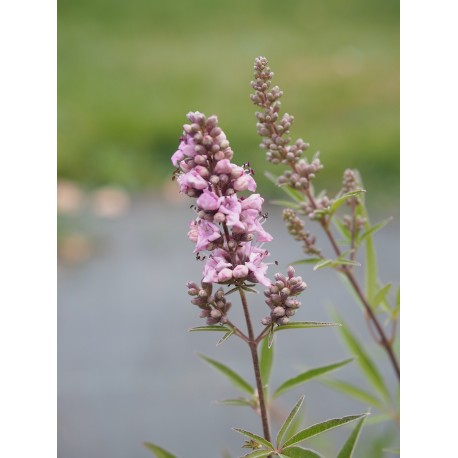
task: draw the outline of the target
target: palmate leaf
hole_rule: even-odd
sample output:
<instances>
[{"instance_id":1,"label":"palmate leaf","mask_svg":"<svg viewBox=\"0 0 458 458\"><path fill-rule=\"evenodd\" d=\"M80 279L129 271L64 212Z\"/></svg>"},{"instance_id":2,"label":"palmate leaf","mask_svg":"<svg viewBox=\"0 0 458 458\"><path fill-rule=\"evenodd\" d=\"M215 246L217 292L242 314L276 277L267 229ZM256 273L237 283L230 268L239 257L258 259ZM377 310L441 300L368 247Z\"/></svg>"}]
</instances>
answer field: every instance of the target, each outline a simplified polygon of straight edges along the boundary
<instances>
[{"instance_id":1,"label":"palmate leaf","mask_svg":"<svg viewBox=\"0 0 458 458\"><path fill-rule=\"evenodd\" d=\"M353 361L354 358L350 358L343 361L316 368L310 369L296 376L289 379L279 386L272 397L277 397L287 391L309 380L324 374L338 369Z\"/></svg>"},{"instance_id":2,"label":"palmate leaf","mask_svg":"<svg viewBox=\"0 0 458 458\"><path fill-rule=\"evenodd\" d=\"M283 438L283 437L291 424L292 423L304 400L305 396L301 396L301 397L293 408L292 410L281 427L277 435L276 442L277 448L279 447Z\"/></svg>"},{"instance_id":3,"label":"palmate leaf","mask_svg":"<svg viewBox=\"0 0 458 458\"><path fill-rule=\"evenodd\" d=\"M344 444L342 448L336 458L351 458L364 423L368 416L365 416L360 419L347 440Z\"/></svg>"},{"instance_id":4,"label":"palmate leaf","mask_svg":"<svg viewBox=\"0 0 458 458\"><path fill-rule=\"evenodd\" d=\"M315 322L312 321L308 322L294 322L274 327L274 332L276 332L289 329L312 328L327 327L336 326L340 326L342 325L338 323L322 322Z\"/></svg>"},{"instance_id":5,"label":"palmate leaf","mask_svg":"<svg viewBox=\"0 0 458 458\"><path fill-rule=\"evenodd\" d=\"M335 311L334 316L340 321L342 322L341 332L344 342L349 350L357 357L357 361L363 372L368 380L372 385L382 396L387 402L390 398L390 394L383 379L376 366L365 350L361 343L357 339L349 327Z\"/></svg>"},{"instance_id":6,"label":"palmate leaf","mask_svg":"<svg viewBox=\"0 0 458 458\"><path fill-rule=\"evenodd\" d=\"M323 458L323 456L314 450L308 449L303 448L298 446L294 446L284 449L279 455L279 457L296 458Z\"/></svg>"},{"instance_id":7,"label":"palmate leaf","mask_svg":"<svg viewBox=\"0 0 458 458\"><path fill-rule=\"evenodd\" d=\"M262 383L264 387L269 387L270 377L272 371L274 355L274 348L273 341L269 347L269 341L268 337L265 337L262 342L261 346L260 357L260 367L261 377Z\"/></svg>"},{"instance_id":8,"label":"palmate leaf","mask_svg":"<svg viewBox=\"0 0 458 458\"><path fill-rule=\"evenodd\" d=\"M255 442L264 446L269 450L267 451L272 451L274 450L272 445L269 441L262 437L258 435L242 429L238 428L233 428L234 430L247 437L255 441Z\"/></svg>"},{"instance_id":9,"label":"palmate leaf","mask_svg":"<svg viewBox=\"0 0 458 458\"><path fill-rule=\"evenodd\" d=\"M202 354L197 354L204 360L223 374L232 382L234 386L250 394L250 395L254 395L255 390L249 383L234 371L227 366L221 363Z\"/></svg>"},{"instance_id":10,"label":"palmate leaf","mask_svg":"<svg viewBox=\"0 0 458 458\"><path fill-rule=\"evenodd\" d=\"M309 438L317 435L329 430L333 429L342 425L359 419L368 414L361 414L359 415L354 415L328 420L314 425L301 431L290 438L284 443L282 447L285 448L291 445L294 445L303 441Z\"/></svg>"},{"instance_id":11,"label":"palmate leaf","mask_svg":"<svg viewBox=\"0 0 458 458\"><path fill-rule=\"evenodd\" d=\"M176 458L176 456L168 452L162 448L152 443L148 442L144 443L144 445L148 450L155 454L156 458Z\"/></svg>"}]
</instances>

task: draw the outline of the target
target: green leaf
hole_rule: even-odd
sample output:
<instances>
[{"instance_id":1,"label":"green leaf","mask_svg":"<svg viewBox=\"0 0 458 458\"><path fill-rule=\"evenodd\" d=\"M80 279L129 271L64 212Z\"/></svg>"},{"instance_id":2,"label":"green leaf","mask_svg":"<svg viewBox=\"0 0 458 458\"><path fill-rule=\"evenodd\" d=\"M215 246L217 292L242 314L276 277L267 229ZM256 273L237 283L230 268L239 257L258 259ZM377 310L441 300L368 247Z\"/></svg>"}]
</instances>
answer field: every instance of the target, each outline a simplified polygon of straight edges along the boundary
<instances>
[{"instance_id":1,"label":"green leaf","mask_svg":"<svg viewBox=\"0 0 458 458\"><path fill-rule=\"evenodd\" d=\"M304 372L294 377L289 379L279 386L275 392L273 396L274 398L295 387L309 380L324 374L340 368L351 362L355 358L350 358L343 361L320 367L311 369Z\"/></svg>"},{"instance_id":2,"label":"green leaf","mask_svg":"<svg viewBox=\"0 0 458 458\"><path fill-rule=\"evenodd\" d=\"M233 335L235 332L235 328L232 328L217 342L216 346L218 346L220 345Z\"/></svg>"},{"instance_id":3,"label":"green leaf","mask_svg":"<svg viewBox=\"0 0 458 458\"><path fill-rule=\"evenodd\" d=\"M148 450L155 454L156 458L176 458L176 456L168 452L162 448L152 443L146 442L145 441L144 445Z\"/></svg>"},{"instance_id":4,"label":"green leaf","mask_svg":"<svg viewBox=\"0 0 458 458\"><path fill-rule=\"evenodd\" d=\"M222 332L227 332L231 330L231 329L225 326L217 325L211 325L207 326L202 326L191 328L187 331L192 332L203 331Z\"/></svg>"},{"instance_id":5,"label":"green leaf","mask_svg":"<svg viewBox=\"0 0 458 458\"><path fill-rule=\"evenodd\" d=\"M367 405L373 406L383 411L385 407L383 402L379 399L373 395L363 390L358 387L346 382L340 380L334 379L326 379L322 381L322 382L334 389L339 391L343 393L348 396L358 400Z\"/></svg>"},{"instance_id":6,"label":"green leaf","mask_svg":"<svg viewBox=\"0 0 458 458\"><path fill-rule=\"evenodd\" d=\"M356 338L349 327L341 318L338 314L335 314L336 318L342 322L341 333L344 341L349 350L358 357L357 361L368 380L372 385L382 396L387 402L390 398L390 395L383 379L376 366L364 349L363 345Z\"/></svg>"},{"instance_id":7,"label":"green leaf","mask_svg":"<svg viewBox=\"0 0 458 458\"><path fill-rule=\"evenodd\" d=\"M264 438L260 436L245 430L237 428L232 428L236 431L243 435L252 439L256 442L263 445L269 449L271 452L273 449L273 447L271 443Z\"/></svg>"},{"instance_id":8,"label":"green leaf","mask_svg":"<svg viewBox=\"0 0 458 458\"><path fill-rule=\"evenodd\" d=\"M387 284L380 288L375 294L373 300L371 304L372 307L375 308L383 301L385 301L387 295L392 286L392 284L391 283L387 283Z\"/></svg>"},{"instance_id":9,"label":"green leaf","mask_svg":"<svg viewBox=\"0 0 458 458\"><path fill-rule=\"evenodd\" d=\"M275 200L270 201L271 204L281 206L287 208L292 208L298 210L302 207L297 203L291 201L285 200L277 199Z\"/></svg>"},{"instance_id":10,"label":"green leaf","mask_svg":"<svg viewBox=\"0 0 458 458\"><path fill-rule=\"evenodd\" d=\"M371 236L367 236L365 245L366 257L365 273L366 273L365 281L366 285L366 295L368 299L369 303L372 303L375 295L378 284L377 278L378 276L377 258L376 256L375 247Z\"/></svg>"},{"instance_id":11,"label":"green leaf","mask_svg":"<svg viewBox=\"0 0 458 458\"><path fill-rule=\"evenodd\" d=\"M277 435L276 442L277 448L280 447L281 442L285 433L288 429L295 417L300 408L301 407L304 400L305 396L301 396L297 403L296 404L293 408L283 424L280 429Z\"/></svg>"},{"instance_id":12,"label":"green leaf","mask_svg":"<svg viewBox=\"0 0 458 458\"><path fill-rule=\"evenodd\" d=\"M248 399L244 398L233 398L235 399L230 399L218 401L215 401L215 403L220 405L235 406L243 406L254 407L255 405L255 401L253 400Z\"/></svg>"},{"instance_id":13,"label":"green leaf","mask_svg":"<svg viewBox=\"0 0 458 458\"><path fill-rule=\"evenodd\" d=\"M400 455L400 450L398 449L392 449L386 448L382 450L384 452L394 454Z\"/></svg>"},{"instance_id":14,"label":"green leaf","mask_svg":"<svg viewBox=\"0 0 458 458\"><path fill-rule=\"evenodd\" d=\"M274 324L272 324L270 328L270 330L267 338L268 342L268 347L271 348L273 344L274 340Z\"/></svg>"},{"instance_id":15,"label":"green leaf","mask_svg":"<svg viewBox=\"0 0 458 458\"><path fill-rule=\"evenodd\" d=\"M368 416L363 416L358 422L356 426L347 440L340 451L336 458L351 458L354 450L362 428L364 423Z\"/></svg>"},{"instance_id":16,"label":"green leaf","mask_svg":"<svg viewBox=\"0 0 458 458\"><path fill-rule=\"evenodd\" d=\"M338 323L320 322L315 322L311 321L309 322L294 322L283 325L277 326L274 328L274 332L290 329L309 328L327 327L336 326L340 326L342 325Z\"/></svg>"},{"instance_id":17,"label":"green leaf","mask_svg":"<svg viewBox=\"0 0 458 458\"><path fill-rule=\"evenodd\" d=\"M344 224L342 220L334 216L333 220L332 220L336 228L344 239L348 245L351 239L351 232L349 228Z\"/></svg>"},{"instance_id":18,"label":"green leaf","mask_svg":"<svg viewBox=\"0 0 458 458\"><path fill-rule=\"evenodd\" d=\"M319 257L312 257L314 258L309 258L301 260L296 261L292 263L292 265L305 264L311 264L319 262L323 259Z\"/></svg>"},{"instance_id":19,"label":"green leaf","mask_svg":"<svg viewBox=\"0 0 458 458\"><path fill-rule=\"evenodd\" d=\"M251 452L243 456L242 458L256 458L268 456L272 454L272 450L258 450Z\"/></svg>"},{"instance_id":20,"label":"green leaf","mask_svg":"<svg viewBox=\"0 0 458 458\"><path fill-rule=\"evenodd\" d=\"M358 243L361 243L364 239L373 234L384 227L386 225L394 219L391 217L383 221L378 223L375 225L367 228L361 235L358 239Z\"/></svg>"},{"instance_id":21,"label":"green leaf","mask_svg":"<svg viewBox=\"0 0 458 458\"><path fill-rule=\"evenodd\" d=\"M361 414L359 415L355 415L338 418L325 421L314 425L308 428L301 431L286 441L283 445L283 447L287 447L298 443L329 430L333 429L342 425L356 420L368 414Z\"/></svg>"},{"instance_id":22,"label":"green leaf","mask_svg":"<svg viewBox=\"0 0 458 458\"><path fill-rule=\"evenodd\" d=\"M319 270L323 268L332 266L333 260L331 259L323 259L314 266L313 271Z\"/></svg>"},{"instance_id":23,"label":"green leaf","mask_svg":"<svg viewBox=\"0 0 458 458\"><path fill-rule=\"evenodd\" d=\"M309 449L307 449L297 446L292 446L294 447L289 447L284 449L279 456L282 457L280 456L291 458L323 458L323 456L317 452L313 450Z\"/></svg>"},{"instance_id":24,"label":"green leaf","mask_svg":"<svg viewBox=\"0 0 458 458\"><path fill-rule=\"evenodd\" d=\"M202 354L199 354L199 356L215 368L222 373L238 388L250 394L250 395L254 395L255 390L252 386L239 375L234 371L225 365Z\"/></svg>"},{"instance_id":25,"label":"green leaf","mask_svg":"<svg viewBox=\"0 0 458 458\"><path fill-rule=\"evenodd\" d=\"M367 192L363 189L359 189L359 190L352 191L344 194L338 198L333 201L330 207L330 211L329 212L331 215L344 203L351 197L356 196L362 193Z\"/></svg>"},{"instance_id":26,"label":"green leaf","mask_svg":"<svg viewBox=\"0 0 458 458\"><path fill-rule=\"evenodd\" d=\"M315 265L313 269L314 271L325 268L326 267L331 267L335 268L341 265L362 266L359 262L349 259L347 259L342 256L338 257L340 258L332 259L325 259L319 262Z\"/></svg>"},{"instance_id":27,"label":"green leaf","mask_svg":"<svg viewBox=\"0 0 458 458\"><path fill-rule=\"evenodd\" d=\"M274 355L274 348L273 343L269 348L269 341L268 337L265 337L262 342L261 346L260 357L260 366L261 378L263 386L267 387L269 385L270 377L272 370Z\"/></svg>"}]
</instances>

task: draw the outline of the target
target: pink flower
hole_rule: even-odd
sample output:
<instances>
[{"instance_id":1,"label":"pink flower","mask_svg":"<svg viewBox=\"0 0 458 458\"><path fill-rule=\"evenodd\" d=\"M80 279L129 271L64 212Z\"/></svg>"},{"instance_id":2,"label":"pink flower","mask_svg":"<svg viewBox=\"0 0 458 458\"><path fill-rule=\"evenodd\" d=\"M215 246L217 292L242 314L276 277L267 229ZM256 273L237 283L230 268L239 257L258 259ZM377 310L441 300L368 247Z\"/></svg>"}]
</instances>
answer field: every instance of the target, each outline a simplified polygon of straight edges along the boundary
<instances>
[{"instance_id":1,"label":"pink flower","mask_svg":"<svg viewBox=\"0 0 458 458\"><path fill-rule=\"evenodd\" d=\"M213 211L218 209L220 205L220 201L218 196L213 192L212 191L204 190L197 200L197 206L206 211Z\"/></svg>"},{"instance_id":2,"label":"pink flower","mask_svg":"<svg viewBox=\"0 0 458 458\"><path fill-rule=\"evenodd\" d=\"M232 165L228 159L223 159L219 161L218 161L214 169L214 172L218 174L231 174L232 169Z\"/></svg>"},{"instance_id":3,"label":"pink flower","mask_svg":"<svg viewBox=\"0 0 458 458\"><path fill-rule=\"evenodd\" d=\"M200 175L193 169L190 172L180 175L177 180L180 186L180 191L186 193L190 188L200 190L206 189L208 186L208 182Z\"/></svg>"},{"instance_id":4,"label":"pink flower","mask_svg":"<svg viewBox=\"0 0 458 458\"><path fill-rule=\"evenodd\" d=\"M194 157L196 153L195 152L195 144L191 136L187 135L180 143L178 150L173 154L171 159L174 166L178 166L178 163L186 157Z\"/></svg>"},{"instance_id":5,"label":"pink flower","mask_svg":"<svg viewBox=\"0 0 458 458\"><path fill-rule=\"evenodd\" d=\"M238 200L236 195L226 196L221 198L221 203L218 211L226 215L226 223L230 226L236 226L243 229L244 227L240 222L241 204Z\"/></svg>"},{"instance_id":6,"label":"pink flower","mask_svg":"<svg viewBox=\"0 0 458 458\"><path fill-rule=\"evenodd\" d=\"M241 201L242 209L242 210L249 209L254 209L258 211L259 213L262 209L262 205L264 201L264 199L259 195L261 194L253 194L248 197L244 199Z\"/></svg>"},{"instance_id":7,"label":"pink flower","mask_svg":"<svg viewBox=\"0 0 458 458\"><path fill-rule=\"evenodd\" d=\"M268 256L268 252L259 248L255 247L250 243L245 244L245 251L244 255L249 259L245 264L249 269L256 279L259 282L266 286L271 286L271 282L265 275L268 268L268 264L261 263L263 259Z\"/></svg>"},{"instance_id":8,"label":"pink flower","mask_svg":"<svg viewBox=\"0 0 458 458\"><path fill-rule=\"evenodd\" d=\"M246 232L257 235L257 242L269 242L273 240L272 236L264 230L259 220L259 210L249 208L242 211L240 219L245 224L246 228Z\"/></svg>"},{"instance_id":9,"label":"pink flower","mask_svg":"<svg viewBox=\"0 0 458 458\"><path fill-rule=\"evenodd\" d=\"M252 176L245 173L245 174L236 179L233 185L234 189L239 192L242 191L249 190L253 192L256 190L256 183Z\"/></svg>"},{"instance_id":10,"label":"pink flower","mask_svg":"<svg viewBox=\"0 0 458 458\"><path fill-rule=\"evenodd\" d=\"M203 276L204 274L203 282L208 283L218 282L218 274L224 269L228 268L228 269L232 268L232 264L226 259L227 253L224 249L216 248L208 259L204 267Z\"/></svg>"},{"instance_id":11,"label":"pink flower","mask_svg":"<svg viewBox=\"0 0 458 458\"><path fill-rule=\"evenodd\" d=\"M193 243L197 243L198 237L198 230L196 221L194 220L195 221L191 221L189 225L190 230L188 232L188 237Z\"/></svg>"},{"instance_id":12,"label":"pink flower","mask_svg":"<svg viewBox=\"0 0 458 458\"><path fill-rule=\"evenodd\" d=\"M212 242L216 240L221 237L221 233L219 228L216 224L203 220L199 220L197 223L197 232L198 234L196 246L194 252L201 251L207 249L208 245Z\"/></svg>"}]
</instances>

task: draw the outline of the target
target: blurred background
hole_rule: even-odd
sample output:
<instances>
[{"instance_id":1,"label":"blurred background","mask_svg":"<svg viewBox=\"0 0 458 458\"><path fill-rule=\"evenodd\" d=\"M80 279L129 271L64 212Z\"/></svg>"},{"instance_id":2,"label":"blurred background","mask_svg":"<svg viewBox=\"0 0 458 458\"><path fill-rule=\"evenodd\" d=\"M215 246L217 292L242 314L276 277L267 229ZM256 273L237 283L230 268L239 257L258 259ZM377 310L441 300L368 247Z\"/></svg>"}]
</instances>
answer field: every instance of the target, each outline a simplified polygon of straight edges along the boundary
<instances>
[{"instance_id":1,"label":"blurred background","mask_svg":"<svg viewBox=\"0 0 458 458\"><path fill-rule=\"evenodd\" d=\"M248 412L213 406L210 401L235 395L231 387L194 355L198 350L225 361L251 377L248 358L239 358L244 350L232 341L217 349L209 336L188 335L186 329L199 324L197 313L188 302L184 283L199 279L201 266L196 264L185 232L192 217L188 201L179 197L169 156L176 150L187 111L217 114L234 151L236 163L250 162L255 171L259 190L268 200L282 194L263 176L265 170L278 171L266 162L256 134L255 108L250 100L253 59L261 54L268 58L277 83L284 92L283 109L296 117L291 136L311 143L310 152L320 151L324 168L316 183L333 194L339 190L344 168L360 169L374 221L394 215L394 222L376 238L384 281L399 281L399 1L333 0L240 1L130 0L58 0L58 242L59 268L58 335L59 457L148 457L141 444L144 440L156 441L183 457L217 457L225 446L236 456L241 439L229 429L233 426L258 429L257 419ZM300 319L329 320L326 306L335 306L349 315L370 347L371 341L355 303L333 274L302 267L300 272L311 288ZM294 332L294 345L287 346L277 364L291 377L299 367L325 364L347 357L333 330ZM308 422L366 410L313 381L306 389ZM266 229L276 237L271 250L283 269L300 256L300 249L283 228L279 208L270 207ZM359 457L388 456L373 444L382 429L395 445L397 433L387 425L366 427ZM318 446L332 457L334 445L345 438L336 431ZM348 379L361 384L355 370L345 368ZM387 365L384 374L393 390L396 384ZM302 390L284 402L292 406ZM278 382L286 375L277 373Z\"/></svg>"}]
</instances>

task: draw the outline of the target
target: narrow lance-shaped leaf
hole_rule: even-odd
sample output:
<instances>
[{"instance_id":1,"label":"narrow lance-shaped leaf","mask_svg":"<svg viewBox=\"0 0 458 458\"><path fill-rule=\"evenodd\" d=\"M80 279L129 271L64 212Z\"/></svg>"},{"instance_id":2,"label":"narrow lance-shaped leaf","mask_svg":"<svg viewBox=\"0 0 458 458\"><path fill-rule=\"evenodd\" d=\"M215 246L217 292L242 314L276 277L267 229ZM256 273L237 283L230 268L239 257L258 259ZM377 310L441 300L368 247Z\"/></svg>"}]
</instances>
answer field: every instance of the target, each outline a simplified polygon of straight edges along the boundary
<instances>
[{"instance_id":1,"label":"narrow lance-shaped leaf","mask_svg":"<svg viewBox=\"0 0 458 458\"><path fill-rule=\"evenodd\" d=\"M263 339L261 346L260 357L260 365L261 379L264 387L269 385L270 377L272 370L274 355L274 347L273 343L269 348L269 340L267 336Z\"/></svg>"},{"instance_id":2,"label":"narrow lance-shaped leaf","mask_svg":"<svg viewBox=\"0 0 458 458\"><path fill-rule=\"evenodd\" d=\"M373 226L369 226L361 235L358 239L358 243L360 243L369 236L373 234L384 227L386 225L394 219L391 217L385 220L378 223Z\"/></svg>"},{"instance_id":3,"label":"narrow lance-shaped leaf","mask_svg":"<svg viewBox=\"0 0 458 458\"><path fill-rule=\"evenodd\" d=\"M388 293L391 288L392 284L391 283L387 283L387 284L380 288L375 294L371 304L373 308L375 308L385 300Z\"/></svg>"},{"instance_id":4,"label":"narrow lance-shaped leaf","mask_svg":"<svg viewBox=\"0 0 458 458\"><path fill-rule=\"evenodd\" d=\"M219 371L223 374L238 388L252 395L254 394L254 388L238 374L227 366L200 353L199 356Z\"/></svg>"},{"instance_id":5,"label":"narrow lance-shaped leaf","mask_svg":"<svg viewBox=\"0 0 458 458\"><path fill-rule=\"evenodd\" d=\"M323 456L314 450L308 449L303 448L298 446L292 446L282 450L281 454L279 454L279 457L296 458L323 458Z\"/></svg>"},{"instance_id":6,"label":"narrow lance-shaped leaf","mask_svg":"<svg viewBox=\"0 0 458 458\"><path fill-rule=\"evenodd\" d=\"M220 405L235 406L241 406L254 407L255 405L255 401L253 400L242 398L236 398L234 399L228 399L219 401L215 401L215 403Z\"/></svg>"},{"instance_id":7,"label":"narrow lance-shaped leaf","mask_svg":"<svg viewBox=\"0 0 458 458\"><path fill-rule=\"evenodd\" d=\"M220 345L233 335L235 332L235 328L231 329L217 342L216 346L218 346Z\"/></svg>"},{"instance_id":8,"label":"narrow lance-shaped leaf","mask_svg":"<svg viewBox=\"0 0 458 458\"><path fill-rule=\"evenodd\" d=\"M292 263L291 263L292 265L307 264L312 264L320 262L323 259L319 257L312 257L306 259L295 261Z\"/></svg>"},{"instance_id":9,"label":"narrow lance-shaped leaf","mask_svg":"<svg viewBox=\"0 0 458 458\"><path fill-rule=\"evenodd\" d=\"M322 382L330 387L358 400L367 405L375 407L383 411L385 407L383 402L375 396L358 387L346 382L340 380L334 379L326 379L322 381Z\"/></svg>"},{"instance_id":10,"label":"narrow lance-shaped leaf","mask_svg":"<svg viewBox=\"0 0 458 458\"><path fill-rule=\"evenodd\" d=\"M309 321L311 322L294 322L283 325L277 326L274 328L274 332L276 332L289 329L312 328L327 327L336 326L340 326L342 325L338 323L320 322L315 322Z\"/></svg>"},{"instance_id":11,"label":"narrow lance-shaped leaf","mask_svg":"<svg viewBox=\"0 0 458 458\"><path fill-rule=\"evenodd\" d=\"M350 358L343 361L320 367L311 369L304 372L296 376L289 379L279 386L275 392L273 396L277 397L287 391L309 380L324 374L338 369L353 361L354 358Z\"/></svg>"},{"instance_id":12,"label":"narrow lance-shaped leaf","mask_svg":"<svg viewBox=\"0 0 458 458\"><path fill-rule=\"evenodd\" d=\"M344 341L350 351L358 357L357 361L369 381L373 386L383 397L387 402L390 398L390 395L383 379L376 366L365 350L364 350L362 345L354 335L348 325L346 325L339 315L335 314L335 317L342 322L341 332Z\"/></svg>"},{"instance_id":13,"label":"narrow lance-shaped leaf","mask_svg":"<svg viewBox=\"0 0 458 458\"><path fill-rule=\"evenodd\" d=\"M356 196L367 191L362 189L358 189L360 190L351 191L339 197L333 201L330 207L329 212L331 215L344 203L351 197Z\"/></svg>"},{"instance_id":14,"label":"narrow lance-shaped leaf","mask_svg":"<svg viewBox=\"0 0 458 458\"><path fill-rule=\"evenodd\" d=\"M152 443L147 442L143 444L148 450L155 454L156 458L176 458L176 456L168 452L162 448Z\"/></svg>"},{"instance_id":15,"label":"narrow lance-shaped leaf","mask_svg":"<svg viewBox=\"0 0 458 458\"><path fill-rule=\"evenodd\" d=\"M272 454L272 450L257 450L255 451L254 451L242 456L241 458L257 458L264 457L268 456Z\"/></svg>"},{"instance_id":16,"label":"narrow lance-shaped leaf","mask_svg":"<svg viewBox=\"0 0 458 458\"><path fill-rule=\"evenodd\" d=\"M190 328L188 331L191 332L198 332L202 331L206 332L210 331L211 332L227 332L231 330L229 327L217 325L210 325L206 326L202 326Z\"/></svg>"},{"instance_id":17,"label":"narrow lance-shaped leaf","mask_svg":"<svg viewBox=\"0 0 458 458\"><path fill-rule=\"evenodd\" d=\"M269 441L262 437L258 435L242 429L238 428L232 428L236 431L243 435L252 439L259 444L263 445L270 450L274 450L272 445Z\"/></svg>"},{"instance_id":18,"label":"narrow lance-shaped leaf","mask_svg":"<svg viewBox=\"0 0 458 458\"><path fill-rule=\"evenodd\" d=\"M325 421L314 425L301 431L289 439L283 444L283 448L299 443L309 438L317 435L329 430L333 429L342 425L356 420L367 414L362 414L358 415L347 416L342 418L338 418Z\"/></svg>"},{"instance_id":19,"label":"narrow lance-shaped leaf","mask_svg":"<svg viewBox=\"0 0 458 458\"><path fill-rule=\"evenodd\" d=\"M283 424L280 429L277 435L276 442L277 448L279 447L283 438L285 434L303 403L305 396L301 396L301 397L293 408Z\"/></svg>"},{"instance_id":20,"label":"narrow lance-shaped leaf","mask_svg":"<svg viewBox=\"0 0 458 458\"><path fill-rule=\"evenodd\" d=\"M378 273L377 260L374 243L370 235L366 237L365 249L366 253L365 277L366 289L366 295L369 302L371 304L375 295L377 287L377 281Z\"/></svg>"},{"instance_id":21,"label":"narrow lance-shaped leaf","mask_svg":"<svg viewBox=\"0 0 458 458\"><path fill-rule=\"evenodd\" d=\"M347 440L344 444L342 448L336 458L351 458L361 431L364 423L368 416L365 416L360 419Z\"/></svg>"}]
</instances>

